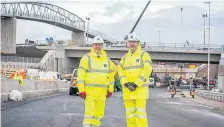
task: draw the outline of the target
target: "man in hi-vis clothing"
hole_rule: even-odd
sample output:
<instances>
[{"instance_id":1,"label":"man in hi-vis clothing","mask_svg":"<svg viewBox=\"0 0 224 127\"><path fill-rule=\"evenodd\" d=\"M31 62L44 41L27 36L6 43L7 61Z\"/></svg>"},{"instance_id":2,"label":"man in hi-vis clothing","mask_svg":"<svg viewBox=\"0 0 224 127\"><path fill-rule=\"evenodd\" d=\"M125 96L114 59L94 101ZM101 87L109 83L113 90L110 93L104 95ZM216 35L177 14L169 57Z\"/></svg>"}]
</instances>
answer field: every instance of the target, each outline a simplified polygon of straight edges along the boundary
<instances>
[{"instance_id":1,"label":"man in hi-vis clothing","mask_svg":"<svg viewBox=\"0 0 224 127\"><path fill-rule=\"evenodd\" d=\"M135 34L131 33L128 37L127 42L128 40L128 46L129 50L128 53L123 56L118 67L118 72L119 76L123 89L123 96L124 104L126 111L126 117L127 127L148 127L146 108L146 103L149 98L149 90L148 86L149 82L149 77L152 71L152 62L149 54L141 49L141 44L139 44L139 41L135 35Z\"/></svg>"},{"instance_id":2,"label":"man in hi-vis clothing","mask_svg":"<svg viewBox=\"0 0 224 127\"><path fill-rule=\"evenodd\" d=\"M80 63L78 71L77 81L77 85L79 90L79 94L81 98L85 99L85 112L84 116L83 127L99 127L101 124L102 119L104 116L105 107L106 99L112 96L112 93L114 89L114 67L111 60L110 59L107 55L105 51L103 49L102 50L104 41L100 36L96 36L93 40L92 43L92 47L90 53L87 54L82 57Z\"/></svg>"}]
</instances>

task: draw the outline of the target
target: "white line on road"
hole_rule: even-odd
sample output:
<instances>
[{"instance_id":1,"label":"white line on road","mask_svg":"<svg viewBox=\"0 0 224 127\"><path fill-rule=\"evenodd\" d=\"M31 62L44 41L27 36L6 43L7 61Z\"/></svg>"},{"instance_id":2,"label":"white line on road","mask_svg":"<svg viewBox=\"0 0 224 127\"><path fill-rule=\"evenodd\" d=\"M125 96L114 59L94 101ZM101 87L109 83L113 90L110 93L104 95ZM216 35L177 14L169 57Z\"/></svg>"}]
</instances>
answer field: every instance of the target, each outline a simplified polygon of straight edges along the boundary
<instances>
[{"instance_id":1,"label":"white line on road","mask_svg":"<svg viewBox=\"0 0 224 127\"><path fill-rule=\"evenodd\" d=\"M214 113L207 110L203 110L199 109L201 110L193 109L183 109L183 111L196 113L200 114L204 116L209 116L214 117L218 119L220 119L224 121L224 116L223 116L219 114Z\"/></svg>"}]
</instances>

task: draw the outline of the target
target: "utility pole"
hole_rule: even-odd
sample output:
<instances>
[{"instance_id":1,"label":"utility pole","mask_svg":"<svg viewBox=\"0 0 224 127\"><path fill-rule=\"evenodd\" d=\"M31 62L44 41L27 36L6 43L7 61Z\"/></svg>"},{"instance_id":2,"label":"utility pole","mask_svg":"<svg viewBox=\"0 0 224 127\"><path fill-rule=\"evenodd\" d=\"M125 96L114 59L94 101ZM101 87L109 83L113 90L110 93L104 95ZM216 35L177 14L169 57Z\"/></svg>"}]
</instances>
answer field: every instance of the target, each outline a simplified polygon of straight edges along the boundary
<instances>
[{"instance_id":1,"label":"utility pole","mask_svg":"<svg viewBox=\"0 0 224 127\"><path fill-rule=\"evenodd\" d=\"M90 17L86 17L87 23L87 44L88 42L88 37L89 27L89 23Z\"/></svg>"},{"instance_id":2,"label":"utility pole","mask_svg":"<svg viewBox=\"0 0 224 127\"><path fill-rule=\"evenodd\" d=\"M182 5L180 11L181 11L181 15L180 19L181 17L180 21L181 19L180 24L180 37L179 35L180 39L180 42L178 43L182 43L183 41L183 35L182 22L182 16L183 8Z\"/></svg>"},{"instance_id":3,"label":"utility pole","mask_svg":"<svg viewBox=\"0 0 224 127\"><path fill-rule=\"evenodd\" d=\"M183 7L181 7L181 30L182 28L182 15Z\"/></svg>"},{"instance_id":4,"label":"utility pole","mask_svg":"<svg viewBox=\"0 0 224 127\"><path fill-rule=\"evenodd\" d=\"M207 16L207 14L202 14L202 16L204 19L204 47L205 45L205 19Z\"/></svg>"},{"instance_id":5,"label":"utility pole","mask_svg":"<svg viewBox=\"0 0 224 127\"><path fill-rule=\"evenodd\" d=\"M55 22L54 35L53 43L54 53L54 69L53 69L55 73L56 65L55 66L56 63L56 59L55 61L56 57L56 26L57 24Z\"/></svg>"},{"instance_id":6,"label":"utility pole","mask_svg":"<svg viewBox=\"0 0 224 127\"><path fill-rule=\"evenodd\" d=\"M209 79L210 75L210 29L211 31L210 26L210 2L204 2L205 4L209 4L209 33L208 46L208 82L207 80L208 86L208 91L209 89L209 85L210 77Z\"/></svg>"},{"instance_id":7,"label":"utility pole","mask_svg":"<svg viewBox=\"0 0 224 127\"><path fill-rule=\"evenodd\" d=\"M158 31L159 35L159 48L161 44L160 43L160 32L162 31Z\"/></svg>"}]
</instances>

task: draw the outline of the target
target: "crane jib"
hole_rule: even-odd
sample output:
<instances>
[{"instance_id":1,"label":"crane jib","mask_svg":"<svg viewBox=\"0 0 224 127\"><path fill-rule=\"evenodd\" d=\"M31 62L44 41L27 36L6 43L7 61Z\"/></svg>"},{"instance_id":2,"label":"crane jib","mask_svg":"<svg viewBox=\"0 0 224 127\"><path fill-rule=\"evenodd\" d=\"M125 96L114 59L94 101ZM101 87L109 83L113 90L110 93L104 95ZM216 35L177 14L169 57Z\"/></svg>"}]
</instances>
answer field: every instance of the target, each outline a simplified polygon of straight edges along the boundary
<instances>
[{"instance_id":1,"label":"crane jib","mask_svg":"<svg viewBox=\"0 0 224 127\"><path fill-rule=\"evenodd\" d=\"M129 34L133 32L135 29L142 16L147 8L151 1L152 0L149 0L142 12L139 17L137 21L131 30Z\"/></svg>"}]
</instances>

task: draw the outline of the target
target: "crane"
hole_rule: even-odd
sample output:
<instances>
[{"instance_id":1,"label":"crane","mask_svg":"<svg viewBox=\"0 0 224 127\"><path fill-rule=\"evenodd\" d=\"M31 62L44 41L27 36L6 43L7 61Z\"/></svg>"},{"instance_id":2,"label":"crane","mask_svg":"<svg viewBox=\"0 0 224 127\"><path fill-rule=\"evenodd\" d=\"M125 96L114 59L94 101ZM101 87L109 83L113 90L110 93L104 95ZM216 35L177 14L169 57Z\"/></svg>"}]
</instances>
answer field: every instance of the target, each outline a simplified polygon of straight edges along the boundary
<instances>
[{"instance_id":1,"label":"crane","mask_svg":"<svg viewBox=\"0 0 224 127\"><path fill-rule=\"evenodd\" d=\"M130 35L133 31L134 32L135 29L139 22L145 11L148 7L148 6L151 2L151 0L149 0L146 5L142 12L138 18L136 22L133 27L129 33ZM127 34L124 39L124 41L126 41L128 37ZM127 47L127 44L126 45Z\"/></svg>"}]
</instances>

